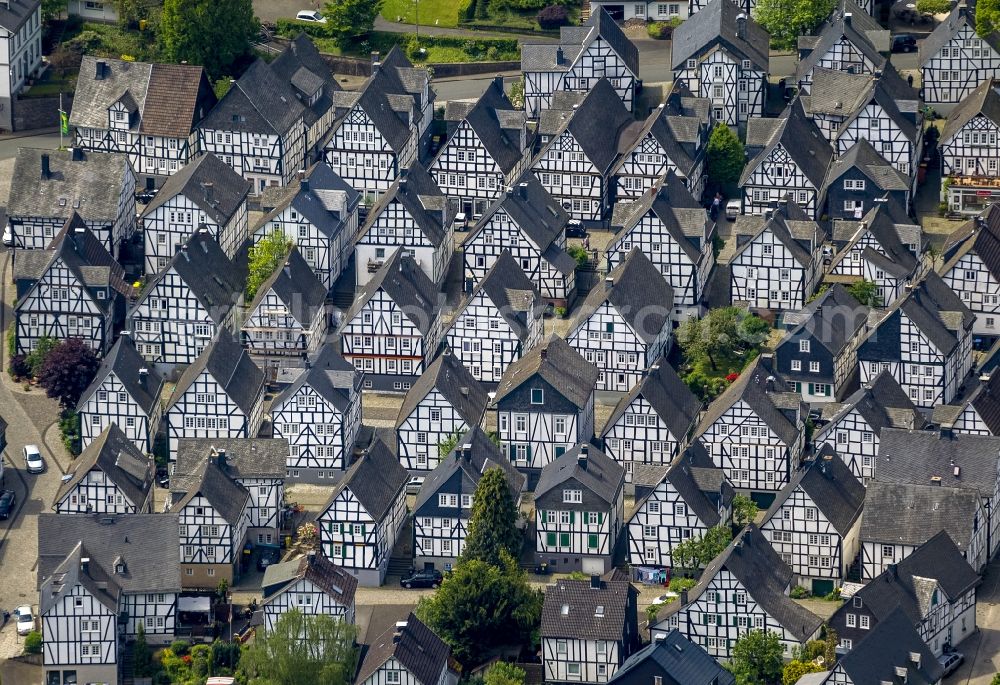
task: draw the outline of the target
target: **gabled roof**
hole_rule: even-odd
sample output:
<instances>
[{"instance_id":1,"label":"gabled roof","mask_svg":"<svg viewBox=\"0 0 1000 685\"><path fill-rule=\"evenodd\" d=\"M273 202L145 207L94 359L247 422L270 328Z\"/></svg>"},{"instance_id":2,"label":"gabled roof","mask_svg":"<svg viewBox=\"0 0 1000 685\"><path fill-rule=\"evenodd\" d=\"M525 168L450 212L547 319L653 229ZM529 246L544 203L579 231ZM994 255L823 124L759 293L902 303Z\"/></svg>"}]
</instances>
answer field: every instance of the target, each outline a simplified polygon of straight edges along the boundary
<instances>
[{"instance_id":1,"label":"gabled roof","mask_svg":"<svg viewBox=\"0 0 1000 685\"><path fill-rule=\"evenodd\" d=\"M879 51L889 51L889 32L880 25L862 8L851 0L846 0L839 5L822 25L816 29L814 36L803 36L799 38L799 48L810 47L810 53L801 58L796 69L796 79L801 82L836 43L845 38L865 57L873 63L876 69L883 69L888 61Z\"/></svg>"},{"instance_id":2,"label":"gabled roof","mask_svg":"<svg viewBox=\"0 0 1000 685\"><path fill-rule=\"evenodd\" d=\"M922 67L941 50L962 28L967 26L975 32L975 21L973 8L968 6L964 3L958 3L953 9L946 20L938 24L930 34L920 43L918 51L918 60ZM1000 53L1000 34L996 32L982 39L996 51Z\"/></svg>"},{"instance_id":3,"label":"gabled roof","mask_svg":"<svg viewBox=\"0 0 1000 685\"><path fill-rule=\"evenodd\" d=\"M1000 373L994 371L987 382L983 384L971 399L971 403L977 414L993 435L1000 435Z\"/></svg>"},{"instance_id":4,"label":"gabled roof","mask_svg":"<svg viewBox=\"0 0 1000 685\"><path fill-rule=\"evenodd\" d=\"M202 129L272 133L281 136L287 135L303 117L305 109L294 92L290 83L282 79L262 59L256 59L213 109L197 126Z\"/></svg>"},{"instance_id":5,"label":"gabled roof","mask_svg":"<svg viewBox=\"0 0 1000 685\"><path fill-rule=\"evenodd\" d=\"M635 616L630 614L630 607L634 605L637 592L628 580L574 580L566 578L558 580L546 588L542 610L540 631L542 638L567 638L581 640L599 640L615 642L622 642L628 630L628 622ZM594 587L595 581L600 587Z\"/></svg>"},{"instance_id":6,"label":"gabled roof","mask_svg":"<svg viewBox=\"0 0 1000 685\"><path fill-rule=\"evenodd\" d=\"M257 232L290 206L326 236L332 238L344 228L349 214L355 211L360 203L360 194L349 185L325 162L318 162L305 172L305 182L295 177L288 185L266 188L261 196L261 205L265 213L254 226L252 232Z\"/></svg>"},{"instance_id":7,"label":"gabled roof","mask_svg":"<svg viewBox=\"0 0 1000 685\"><path fill-rule=\"evenodd\" d=\"M521 161L525 153L521 148L521 132L525 125L525 116L523 110L516 109L504 91L502 78L493 80L481 96L470 107L467 101L448 101L445 115L445 121L464 120L480 140L487 153L505 175L511 172ZM443 154L447 146L446 142L437 156Z\"/></svg>"},{"instance_id":8,"label":"gabled roof","mask_svg":"<svg viewBox=\"0 0 1000 685\"><path fill-rule=\"evenodd\" d=\"M216 337L184 371L177 383L167 405L168 412L204 371L208 371L219 387L241 410L246 416L250 415L255 404L263 399L264 375L260 368L253 362L248 353L229 332L222 330Z\"/></svg>"},{"instance_id":9,"label":"gabled roof","mask_svg":"<svg viewBox=\"0 0 1000 685\"><path fill-rule=\"evenodd\" d=\"M846 536L861 515L865 497L865 488L831 447L824 446L815 460L793 474L788 485L780 491L765 516L766 521L777 513L796 488L801 489L841 536Z\"/></svg>"},{"instance_id":10,"label":"gabled roof","mask_svg":"<svg viewBox=\"0 0 1000 685\"><path fill-rule=\"evenodd\" d=\"M538 501L548 493L568 481L572 480L587 490L582 497L585 505L588 501L588 494L596 495L600 502L591 501L591 505L602 504L607 508L613 505L624 486L625 474L623 466L590 444L580 444L544 466L535 489L535 500Z\"/></svg>"},{"instance_id":11,"label":"gabled roof","mask_svg":"<svg viewBox=\"0 0 1000 685\"><path fill-rule=\"evenodd\" d=\"M801 99L795 99L782 113L778 119L751 118L747 123L747 147L763 146L760 152L752 158L744 169L739 183L741 187L746 184L753 173L779 144L818 191L822 191L829 166L835 155L834 150L813 121L805 114ZM729 0L715 0L723 3Z\"/></svg>"},{"instance_id":12,"label":"gabled roof","mask_svg":"<svg viewBox=\"0 0 1000 685\"><path fill-rule=\"evenodd\" d=\"M315 392L341 412L346 414L352 395L359 391L362 375L338 353L333 345L324 345L315 360L311 362L308 368L302 373L273 400L272 407L278 407L296 394L303 385L307 385Z\"/></svg>"},{"instance_id":13,"label":"gabled roof","mask_svg":"<svg viewBox=\"0 0 1000 685\"><path fill-rule=\"evenodd\" d=\"M170 487L172 498L171 513L178 513L192 501L199 494L231 525L236 526L250 501L250 493L245 487L236 482L216 461L206 460L203 467L188 477L175 475L171 478Z\"/></svg>"},{"instance_id":14,"label":"gabled roof","mask_svg":"<svg viewBox=\"0 0 1000 685\"><path fill-rule=\"evenodd\" d=\"M42 514L38 515L38 579L40 587L45 581L52 581L66 558L82 544L84 553L76 556L90 559L90 569L97 569L112 584L128 593L177 592L181 589L181 575L178 561L179 539L177 514L151 513L119 515L113 514ZM118 559L125 564L125 572L116 573L115 564ZM90 574L97 583L104 580L96 571Z\"/></svg>"},{"instance_id":15,"label":"gabled roof","mask_svg":"<svg viewBox=\"0 0 1000 685\"><path fill-rule=\"evenodd\" d=\"M342 321L350 322L380 289L386 294L417 328L420 332L426 335L439 315L440 306L438 288L409 255L403 255L404 249L396 249L358 295Z\"/></svg>"},{"instance_id":16,"label":"gabled roof","mask_svg":"<svg viewBox=\"0 0 1000 685\"><path fill-rule=\"evenodd\" d=\"M400 407L396 422L397 431L410 416L425 397L435 390L451 405L468 426L477 426L482 420L488 400L485 390L456 356L446 350L430 364L407 392Z\"/></svg>"},{"instance_id":17,"label":"gabled roof","mask_svg":"<svg viewBox=\"0 0 1000 685\"><path fill-rule=\"evenodd\" d=\"M847 397L830 418L828 426L832 427L851 411L856 410L877 436L885 428L923 429L927 420L902 389L889 371L883 371L870 382ZM817 438L827 431L824 426L817 434Z\"/></svg>"},{"instance_id":18,"label":"gabled roof","mask_svg":"<svg viewBox=\"0 0 1000 685\"><path fill-rule=\"evenodd\" d=\"M1000 205L993 204L980 216L973 218L949 236L942 250L944 264L938 269L938 273L945 275L955 268L960 260L971 251L978 257L994 279L1000 282Z\"/></svg>"},{"instance_id":19,"label":"gabled roof","mask_svg":"<svg viewBox=\"0 0 1000 685\"><path fill-rule=\"evenodd\" d=\"M183 438L178 440L174 476L189 477L199 473L209 461L214 461L227 476L236 479L284 479L286 472L285 466L288 454L288 440L284 438Z\"/></svg>"},{"instance_id":20,"label":"gabled roof","mask_svg":"<svg viewBox=\"0 0 1000 685\"><path fill-rule=\"evenodd\" d=\"M884 69L873 74L857 73L818 67L813 70L813 80L808 95L804 94L800 97L804 109L809 115L822 114L842 118L835 126L834 137L839 138L872 101L877 103L882 109L885 116L892 120L911 143L916 143L919 132L915 118L919 103L917 91L907 84L891 64L886 64Z\"/></svg>"},{"instance_id":21,"label":"gabled roof","mask_svg":"<svg viewBox=\"0 0 1000 685\"><path fill-rule=\"evenodd\" d=\"M935 685L941 682L943 672L939 662L918 633L913 623L902 610L896 610L877 623L870 633L838 661L836 668L844 671L854 683L890 683L903 682L909 685ZM897 676L897 668L907 669L906 678ZM919 666L913 663L912 654L919 655Z\"/></svg>"},{"instance_id":22,"label":"gabled roof","mask_svg":"<svg viewBox=\"0 0 1000 685\"><path fill-rule=\"evenodd\" d=\"M968 549L977 513L982 508L982 499L977 489L935 486L930 484L895 483L875 481L868 483L865 500L865 509L859 539L869 542L915 546L923 544L928 538L940 531L946 531L962 551ZM986 521L980 521L978 525L986 525Z\"/></svg>"},{"instance_id":23,"label":"gabled roof","mask_svg":"<svg viewBox=\"0 0 1000 685\"><path fill-rule=\"evenodd\" d=\"M345 115L355 106L366 114L388 145L396 152L401 152L413 135L408 119L417 116L420 111L413 98L407 94L394 69L388 68L383 64L374 70L371 76L362 86L360 93L343 91L334 95L334 102L337 107L338 116Z\"/></svg>"},{"instance_id":24,"label":"gabled roof","mask_svg":"<svg viewBox=\"0 0 1000 685\"><path fill-rule=\"evenodd\" d=\"M793 321L802 323L789 330L779 343L779 348L787 344L797 344L797 340L810 336L819 344L826 348L835 358L851 343L867 321L870 310L867 306L861 305L840 283L835 283L795 315Z\"/></svg>"},{"instance_id":25,"label":"gabled roof","mask_svg":"<svg viewBox=\"0 0 1000 685\"><path fill-rule=\"evenodd\" d=\"M332 93L342 89L329 66L322 57L309 37L303 32L291 40L285 50L270 64L270 68L283 80L289 82L302 98L308 100L323 88L323 92L316 102L308 106L304 114L307 126L311 126L319 117L333 106Z\"/></svg>"},{"instance_id":26,"label":"gabled roof","mask_svg":"<svg viewBox=\"0 0 1000 685\"><path fill-rule=\"evenodd\" d=\"M637 398L641 397L653 408L657 415L667 426L672 436L677 440L682 442L694 426L702 406L701 402L681 379L665 358L655 362L628 394L618 402L606 423L602 437L606 436L610 430Z\"/></svg>"},{"instance_id":27,"label":"gabled roof","mask_svg":"<svg viewBox=\"0 0 1000 685\"><path fill-rule=\"evenodd\" d=\"M626 130L631 134L621 140L621 155L611 173L620 173L622 167L628 160L628 153L637 149L647 137L651 136L664 150L668 158L684 177L691 178L704 155L703 143L707 141L707 132L710 121L709 113L711 104L710 99L693 97L681 81L676 81L666 100L651 112L639 128L630 127Z\"/></svg>"},{"instance_id":28,"label":"gabled roof","mask_svg":"<svg viewBox=\"0 0 1000 685\"><path fill-rule=\"evenodd\" d=\"M932 477L939 477L943 486L976 489L985 497L993 494L997 478L997 456L1000 452L1000 437L965 434L954 434L946 437L935 431L904 430L889 428L883 431L880 437L879 454L876 467L876 476L879 481L890 483L908 483L929 486ZM960 470L956 476L956 466Z\"/></svg>"},{"instance_id":29,"label":"gabled roof","mask_svg":"<svg viewBox=\"0 0 1000 685\"><path fill-rule=\"evenodd\" d=\"M0 6L0 26L9 31L14 33L28 20L35 14L42 0L9 0L11 1Z\"/></svg>"},{"instance_id":30,"label":"gabled roof","mask_svg":"<svg viewBox=\"0 0 1000 685\"><path fill-rule=\"evenodd\" d=\"M896 201L875 204L860 222L852 221L835 222L833 239L835 243L845 243L832 261L831 270L847 257L851 251L850 247L867 231L881 247L887 257L897 269L904 271L908 274L913 273L918 265L915 255L901 240L901 231L919 233L921 229L915 226ZM874 258L867 247L863 253L866 259ZM915 238L919 241L919 235Z\"/></svg>"},{"instance_id":31,"label":"gabled roof","mask_svg":"<svg viewBox=\"0 0 1000 685\"><path fill-rule=\"evenodd\" d=\"M121 430L116 424L112 423L92 442L83 451L73 463L67 475L62 481L53 501L55 506L83 481L89 472L97 470L103 472L107 480L119 488L136 509L141 509L149 496L153 484L154 466L152 459L143 454Z\"/></svg>"},{"instance_id":32,"label":"gabled roof","mask_svg":"<svg viewBox=\"0 0 1000 685\"><path fill-rule=\"evenodd\" d=\"M470 300L483 291L520 341L525 342L528 336L531 321L541 316L544 305L540 302L537 288L524 273L508 249L503 249L493 266L470 296Z\"/></svg>"},{"instance_id":33,"label":"gabled roof","mask_svg":"<svg viewBox=\"0 0 1000 685\"><path fill-rule=\"evenodd\" d=\"M769 33L751 17L747 17L745 11L729 0L713 0L691 16L673 31L672 68L675 72L684 68L687 59L705 53L710 46L718 43L739 59L750 59L755 69L767 73L769 69ZM741 35L737 19L741 16L746 18L745 30Z\"/></svg>"},{"instance_id":34,"label":"gabled roof","mask_svg":"<svg viewBox=\"0 0 1000 685\"><path fill-rule=\"evenodd\" d=\"M133 111L140 109L144 106L152 68L152 63L126 61L84 55L81 62L79 75L69 119L70 126L103 129L109 128L109 108L113 103L131 101ZM198 74L203 70L192 65L189 69ZM184 136L191 134L189 129Z\"/></svg>"},{"instance_id":35,"label":"gabled roof","mask_svg":"<svg viewBox=\"0 0 1000 685\"><path fill-rule=\"evenodd\" d=\"M632 672L651 662L656 665L642 669L643 674L650 672L661 673L665 676L665 685L735 685L735 676L727 670L701 646L691 641L678 630L674 629L661 639L654 637L652 642L630 656L608 681L609 685L631 685L640 674Z\"/></svg>"},{"instance_id":36,"label":"gabled roof","mask_svg":"<svg viewBox=\"0 0 1000 685\"><path fill-rule=\"evenodd\" d=\"M602 77L587 94L577 108L569 113L563 130L569 132L598 172L603 174L609 172L617 158L620 147L620 142L631 124L636 123L614 88L607 79ZM548 147L555 144L559 134L555 134L538 156L544 155Z\"/></svg>"},{"instance_id":37,"label":"gabled roof","mask_svg":"<svg viewBox=\"0 0 1000 685\"><path fill-rule=\"evenodd\" d=\"M832 161L824 183L824 187L829 187L847 172L852 169L858 169L876 188L887 191L908 191L910 186L908 177L893 166L880 155L866 138L861 138L840 156Z\"/></svg>"},{"instance_id":38,"label":"gabled roof","mask_svg":"<svg viewBox=\"0 0 1000 685\"><path fill-rule=\"evenodd\" d=\"M414 161L409 168L401 170L399 175L386 192L380 196L375 206L370 209L364 227L360 230L359 235L365 235L393 203L398 202L407 212L414 224L435 247L440 246L443 241L451 239L450 229L457 210L457 205L449 201L429 174L419 162Z\"/></svg>"},{"instance_id":39,"label":"gabled roof","mask_svg":"<svg viewBox=\"0 0 1000 685\"><path fill-rule=\"evenodd\" d=\"M65 557L59 560L51 575L43 580L39 571L39 611L44 615L72 592L77 585L81 585L112 614L117 614L120 588L96 562L88 561L84 570L84 559L90 559L89 553L83 546L83 542L78 540ZM39 531L41 528L41 519L44 514L39 517Z\"/></svg>"},{"instance_id":40,"label":"gabled roof","mask_svg":"<svg viewBox=\"0 0 1000 685\"><path fill-rule=\"evenodd\" d=\"M506 396L537 375L576 406L582 408L586 405L595 390L598 372L595 366L587 361L561 338L550 335L546 340L535 346L522 357L508 366L497 388L493 403L499 403Z\"/></svg>"},{"instance_id":41,"label":"gabled roof","mask_svg":"<svg viewBox=\"0 0 1000 685\"><path fill-rule=\"evenodd\" d=\"M360 665L356 682L363 683L392 657L422 685L432 685L441 681L442 672L448 668L450 650L446 643L411 612L402 622L397 623L372 641L365 653Z\"/></svg>"},{"instance_id":42,"label":"gabled roof","mask_svg":"<svg viewBox=\"0 0 1000 685\"><path fill-rule=\"evenodd\" d=\"M617 312L638 337L650 345L662 334L664 326L670 326L674 297L673 288L662 276L659 270L638 247L633 247L625 259L605 277L603 285L599 283L588 295L570 329L572 335L587 323L591 316L606 302Z\"/></svg>"},{"instance_id":43,"label":"gabled roof","mask_svg":"<svg viewBox=\"0 0 1000 685\"><path fill-rule=\"evenodd\" d=\"M246 201L252 185L212 153L208 152L182 167L179 171L168 177L154 198L143 210L141 216L146 217L169 200L179 195L183 195L209 216L220 229L225 227Z\"/></svg>"},{"instance_id":44,"label":"gabled roof","mask_svg":"<svg viewBox=\"0 0 1000 685\"><path fill-rule=\"evenodd\" d=\"M709 470L721 477L718 488L713 488L712 492L720 495L725 478L723 471L707 465L701 465L700 456L705 456L701 443L696 443L697 448L686 450L671 464L664 477L690 509L706 527L714 527L721 522L718 506L709 497L705 488L705 475ZM636 502L637 508L656 491L654 487L646 498Z\"/></svg>"},{"instance_id":45,"label":"gabled roof","mask_svg":"<svg viewBox=\"0 0 1000 685\"><path fill-rule=\"evenodd\" d=\"M1000 95L994 89L992 79L986 79L978 86L962 99L960 103L950 112L940 139L941 143L945 143L958 133L966 123L978 115L984 116L996 125L1000 126Z\"/></svg>"},{"instance_id":46,"label":"gabled roof","mask_svg":"<svg viewBox=\"0 0 1000 685\"><path fill-rule=\"evenodd\" d=\"M136 349L131 337L127 335L121 335L103 360L91 384L81 397L78 407L78 411L82 408L84 403L93 395L109 374L113 373L129 395L140 407L147 416L152 415L159 401L164 381L163 376L140 356Z\"/></svg>"},{"instance_id":47,"label":"gabled roof","mask_svg":"<svg viewBox=\"0 0 1000 685\"><path fill-rule=\"evenodd\" d=\"M262 582L262 592L265 604L273 600L276 595L300 580L305 579L324 592L339 604L346 607L354 606L357 578L322 555L313 553L288 561L271 565L266 568Z\"/></svg>"},{"instance_id":48,"label":"gabled roof","mask_svg":"<svg viewBox=\"0 0 1000 685\"><path fill-rule=\"evenodd\" d=\"M297 246L293 246L283 265L278 267L258 288L255 298L248 308L248 312L254 312L263 302L269 292L273 292L286 307L291 315L305 330L309 330L317 317L327 317L327 311L325 306L327 289L320 281L309 265L301 255Z\"/></svg>"},{"instance_id":49,"label":"gabled roof","mask_svg":"<svg viewBox=\"0 0 1000 685\"><path fill-rule=\"evenodd\" d=\"M382 521L401 494L409 476L389 447L381 439L375 439L369 448L351 465L323 508L323 512L328 511L342 491L347 489L375 521Z\"/></svg>"},{"instance_id":50,"label":"gabled roof","mask_svg":"<svg viewBox=\"0 0 1000 685\"><path fill-rule=\"evenodd\" d=\"M76 212L84 221L113 223L118 215L121 192L131 171L127 158L124 154L95 152L80 150L43 150L23 147L18 149L12 176L7 211L8 217L39 217L69 219ZM47 157L50 171L46 178L42 173L42 163Z\"/></svg>"},{"instance_id":51,"label":"gabled roof","mask_svg":"<svg viewBox=\"0 0 1000 685\"><path fill-rule=\"evenodd\" d=\"M638 48L627 38L624 32L610 16L604 7L599 6L582 26L569 26L560 28L560 39L558 43L526 43L522 45L521 72L553 71L558 72L568 71L580 55L590 44L599 39L603 39L616 53L633 75L638 76L639 70Z\"/></svg>"}]
</instances>

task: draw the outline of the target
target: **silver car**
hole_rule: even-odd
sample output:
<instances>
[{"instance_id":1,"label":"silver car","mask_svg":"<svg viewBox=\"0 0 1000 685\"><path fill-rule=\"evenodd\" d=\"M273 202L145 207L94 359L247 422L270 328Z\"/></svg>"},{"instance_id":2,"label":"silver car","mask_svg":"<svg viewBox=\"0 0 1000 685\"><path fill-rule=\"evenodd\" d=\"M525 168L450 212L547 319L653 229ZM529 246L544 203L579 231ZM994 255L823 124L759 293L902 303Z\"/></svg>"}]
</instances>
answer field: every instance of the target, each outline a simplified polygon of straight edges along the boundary
<instances>
[{"instance_id":1,"label":"silver car","mask_svg":"<svg viewBox=\"0 0 1000 685\"><path fill-rule=\"evenodd\" d=\"M31 474L41 474L45 469L45 465L38 446L36 445L26 445L23 449L23 453L27 472Z\"/></svg>"}]
</instances>

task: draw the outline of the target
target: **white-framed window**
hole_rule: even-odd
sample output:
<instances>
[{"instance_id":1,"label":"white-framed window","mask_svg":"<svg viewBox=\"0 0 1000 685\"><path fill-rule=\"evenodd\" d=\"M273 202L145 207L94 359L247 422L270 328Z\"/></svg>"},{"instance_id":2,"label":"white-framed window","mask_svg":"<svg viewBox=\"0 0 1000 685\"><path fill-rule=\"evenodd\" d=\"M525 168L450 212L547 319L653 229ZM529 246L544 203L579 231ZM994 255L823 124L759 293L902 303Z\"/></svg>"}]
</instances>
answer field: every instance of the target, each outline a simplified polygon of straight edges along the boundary
<instances>
[{"instance_id":1,"label":"white-framed window","mask_svg":"<svg viewBox=\"0 0 1000 685\"><path fill-rule=\"evenodd\" d=\"M566 489L563 492L563 503L582 503L582 490Z\"/></svg>"}]
</instances>

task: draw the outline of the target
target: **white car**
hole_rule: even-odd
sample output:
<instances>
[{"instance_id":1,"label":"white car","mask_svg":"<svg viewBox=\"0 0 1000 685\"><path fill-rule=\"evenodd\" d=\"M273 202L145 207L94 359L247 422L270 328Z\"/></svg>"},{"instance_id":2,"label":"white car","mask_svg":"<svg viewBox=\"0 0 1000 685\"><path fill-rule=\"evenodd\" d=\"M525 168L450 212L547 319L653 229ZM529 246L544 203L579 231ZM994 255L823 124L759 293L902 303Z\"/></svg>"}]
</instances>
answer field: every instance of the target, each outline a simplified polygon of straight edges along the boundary
<instances>
[{"instance_id":1,"label":"white car","mask_svg":"<svg viewBox=\"0 0 1000 685\"><path fill-rule=\"evenodd\" d=\"M2 241L4 245L9 246L14 246L14 240L12 228L9 223L4 226L2 237Z\"/></svg>"},{"instance_id":2,"label":"white car","mask_svg":"<svg viewBox=\"0 0 1000 685\"><path fill-rule=\"evenodd\" d=\"M668 603L674 600L679 596L678 593L668 591L668 592L652 600L651 605L659 605Z\"/></svg>"},{"instance_id":3,"label":"white car","mask_svg":"<svg viewBox=\"0 0 1000 685\"><path fill-rule=\"evenodd\" d=\"M25 635L34 630L35 626L34 618L32 614L30 606L25 605L19 607L15 610L16 618L16 628L18 635Z\"/></svg>"},{"instance_id":4,"label":"white car","mask_svg":"<svg viewBox=\"0 0 1000 685\"><path fill-rule=\"evenodd\" d=\"M40 453L40 448L36 445L26 445L23 449L23 453L27 472L31 474L39 474L43 472L45 467L43 459Z\"/></svg>"},{"instance_id":5,"label":"white car","mask_svg":"<svg viewBox=\"0 0 1000 685\"><path fill-rule=\"evenodd\" d=\"M732 199L727 202L726 207L726 217L731 220L736 219L742 212L742 204L740 199Z\"/></svg>"},{"instance_id":6,"label":"white car","mask_svg":"<svg viewBox=\"0 0 1000 685\"><path fill-rule=\"evenodd\" d=\"M310 10L302 10L297 13L296 18L297 20L302 21L318 23L326 23L327 19L321 15L318 11Z\"/></svg>"}]
</instances>

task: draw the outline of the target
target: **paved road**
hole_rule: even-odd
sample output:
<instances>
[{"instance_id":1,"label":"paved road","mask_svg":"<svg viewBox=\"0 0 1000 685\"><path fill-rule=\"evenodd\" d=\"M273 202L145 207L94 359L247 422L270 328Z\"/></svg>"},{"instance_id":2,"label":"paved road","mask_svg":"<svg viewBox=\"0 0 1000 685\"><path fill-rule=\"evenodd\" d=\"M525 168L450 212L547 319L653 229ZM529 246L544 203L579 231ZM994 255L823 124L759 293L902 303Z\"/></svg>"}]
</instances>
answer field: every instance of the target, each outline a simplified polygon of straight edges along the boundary
<instances>
[{"instance_id":1,"label":"paved road","mask_svg":"<svg viewBox=\"0 0 1000 685\"><path fill-rule=\"evenodd\" d=\"M990 685L995 674L1000 673L1000 560L995 560L987 567L987 572L977 594L977 624L979 632L957 645L956 649L966 656L966 662L958 671L944 681L948 685Z\"/></svg>"},{"instance_id":2,"label":"paved road","mask_svg":"<svg viewBox=\"0 0 1000 685\"><path fill-rule=\"evenodd\" d=\"M12 158L16 156L17 150L21 147L31 147L47 149L58 149L60 142L60 137L58 133L42 133L44 134L15 137L5 137L0 140L0 160ZM68 138L64 141L68 144Z\"/></svg>"}]
</instances>

